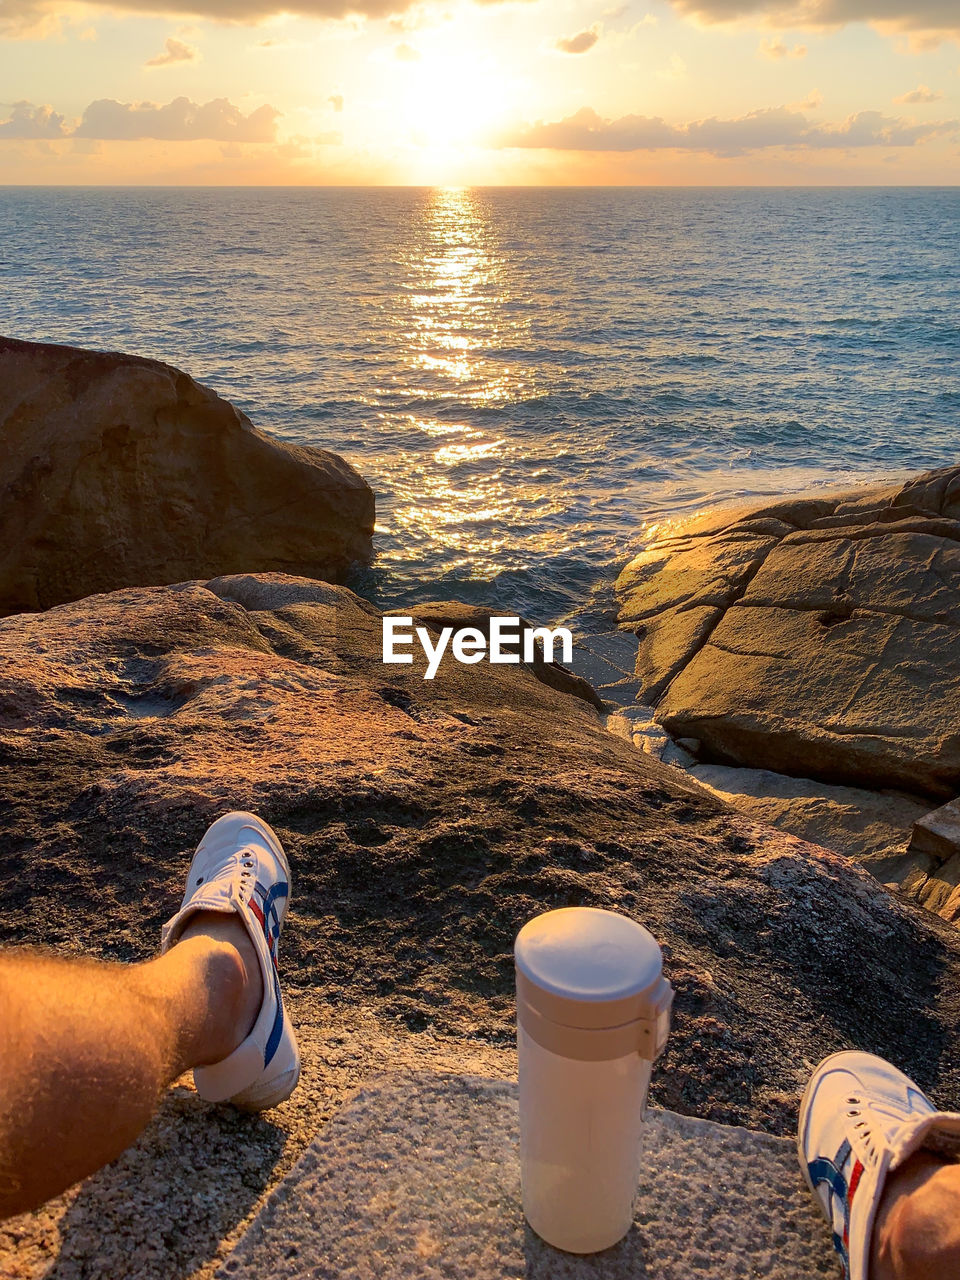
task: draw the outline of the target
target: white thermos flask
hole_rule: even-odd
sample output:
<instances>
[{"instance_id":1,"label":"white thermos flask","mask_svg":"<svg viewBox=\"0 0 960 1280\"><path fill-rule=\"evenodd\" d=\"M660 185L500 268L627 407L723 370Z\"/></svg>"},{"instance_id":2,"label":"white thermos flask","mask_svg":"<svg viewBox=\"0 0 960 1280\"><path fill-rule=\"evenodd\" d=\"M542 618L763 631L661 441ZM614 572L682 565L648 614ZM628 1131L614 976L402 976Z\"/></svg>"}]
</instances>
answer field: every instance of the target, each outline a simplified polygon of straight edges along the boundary
<instances>
[{"instance_id":1,"label":"white thermos flask","mask_svg":"<svg viewBox=\"0 0 960 1280\"><path fill-rule=\"evenodd\" d=\"M652 1064L662 1050L668 1037L673 990L662 974L662 954L654 937L638 923L617 913L593 908L565 908L544 913L523 926L515 942L517 993L522 1196L524 1213L531 1227L551 1245L580 1255L615 1245L630 1229L640 1166L640 1137Z\"/></svg>"}]
</instances>

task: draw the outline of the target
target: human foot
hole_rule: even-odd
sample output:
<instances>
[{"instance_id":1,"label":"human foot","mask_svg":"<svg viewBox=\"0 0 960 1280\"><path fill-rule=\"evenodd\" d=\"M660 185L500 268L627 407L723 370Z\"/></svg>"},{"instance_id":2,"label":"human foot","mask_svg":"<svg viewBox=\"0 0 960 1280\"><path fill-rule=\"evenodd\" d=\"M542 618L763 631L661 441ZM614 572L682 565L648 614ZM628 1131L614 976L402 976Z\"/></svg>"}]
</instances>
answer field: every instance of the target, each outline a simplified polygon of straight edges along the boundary
<instances>
[{"instance_id":1,"label":"human foot","mask_svg":"<svg viewBox=\"0 0 960 1280\"><path fill-rule=\"evenodd\" d=\"M255 1111L276 1105L291 1094L299 1078L300 1062L296 1039L283 1005L277 970L277 948L289 895L290 876L288 863L277 836L267 824L249 812L233 812L217 820L206 832L193 859L181 908L162 929L162 952L188 937L205 936L235 949L245 973L236 1022L236 1047L219 1062L193 1068L198 1093L208 1101L232 1101L236 1106Z\"/></svg>"},{"instance_id":2,"label":"human foot","mask_svg":"<svg viewBox=\"0 0 960 1280\"><path fill-rule=\"evenodd\" d=\"M845 1280L867 1280L874 1243L874 1225L887 1177L922 1151L953 1152L960 1150L960 1114L939 1112L912 1080L882 1059L866 1053L849 1051L831 1055L820 1064L808 1083L799 1112L798 1153L803 1173L833 1232L833 1244L839 1256ZM871 1271L869 1280L880 1280Z\"/></svg>"}]
</instances>

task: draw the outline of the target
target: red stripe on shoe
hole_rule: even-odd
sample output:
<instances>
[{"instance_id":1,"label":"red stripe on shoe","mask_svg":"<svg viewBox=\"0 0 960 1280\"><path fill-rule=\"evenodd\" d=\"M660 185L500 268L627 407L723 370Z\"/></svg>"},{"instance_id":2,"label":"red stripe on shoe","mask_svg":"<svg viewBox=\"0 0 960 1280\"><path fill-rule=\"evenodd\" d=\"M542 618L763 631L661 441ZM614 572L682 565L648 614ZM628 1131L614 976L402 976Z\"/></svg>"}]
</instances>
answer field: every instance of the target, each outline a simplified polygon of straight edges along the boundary
<instances>
[{"instance_id":1,"label":"red stripe on shoe","mask_svg":"<svg viewBox=\"0 0 960 1280\"><path fill-rule=\"evenodd\" d=\"M848 1208L852 1206L854 1196L859 1184L864 1168L861 1162L857 1160L854 1165L850 1179L847 1199L848 1201Z\"/></svg>"}]
</instances>

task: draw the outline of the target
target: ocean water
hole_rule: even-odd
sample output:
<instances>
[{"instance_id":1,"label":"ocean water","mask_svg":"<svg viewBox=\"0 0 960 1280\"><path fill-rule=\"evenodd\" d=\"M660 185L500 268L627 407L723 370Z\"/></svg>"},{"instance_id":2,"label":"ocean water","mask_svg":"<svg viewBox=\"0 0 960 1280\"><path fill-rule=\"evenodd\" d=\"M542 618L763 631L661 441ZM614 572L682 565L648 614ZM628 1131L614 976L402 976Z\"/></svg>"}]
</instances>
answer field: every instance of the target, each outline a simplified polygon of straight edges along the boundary
<instances>
[{"instance_id":1,"label":"ocean water","mask_svg":"<svg viewBox=\"0 0 960 1280\"><path fill-rule=\"evenodd\" d=\"M566 618L587 628L607 625L616 570L658 524L736 498L890 475L957 462L960 437L960 189L74 189L0 188L0 331L17 337L125 350L175 363L230 398L259 426L285 439L332 448L357 466L378 494L377 560L353 585L387 608L419 599L464 598L547 622Z\"/></svg>"}]
</instances>

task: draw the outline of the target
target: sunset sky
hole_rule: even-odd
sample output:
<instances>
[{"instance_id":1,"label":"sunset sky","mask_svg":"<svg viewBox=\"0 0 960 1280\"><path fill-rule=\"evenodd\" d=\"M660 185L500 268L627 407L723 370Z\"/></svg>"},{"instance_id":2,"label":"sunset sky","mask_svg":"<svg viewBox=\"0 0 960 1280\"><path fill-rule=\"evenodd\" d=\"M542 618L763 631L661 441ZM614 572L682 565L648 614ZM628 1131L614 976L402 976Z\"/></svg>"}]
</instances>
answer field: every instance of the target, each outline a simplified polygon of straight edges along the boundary
<instances>
[{"instance_id":1,"label":"sunset sky","mask_svg":"<svg viewBox=\"0 0 960 1280\"><path fill-rule=\"evenodd\" d=\"M61 0L0 0L0 181L5 183L336 184L630 184L955 183L960 181L960 0L459 0L406 4L399 0L121 0L108 4Z\"/></svg>"}]
</instances>

